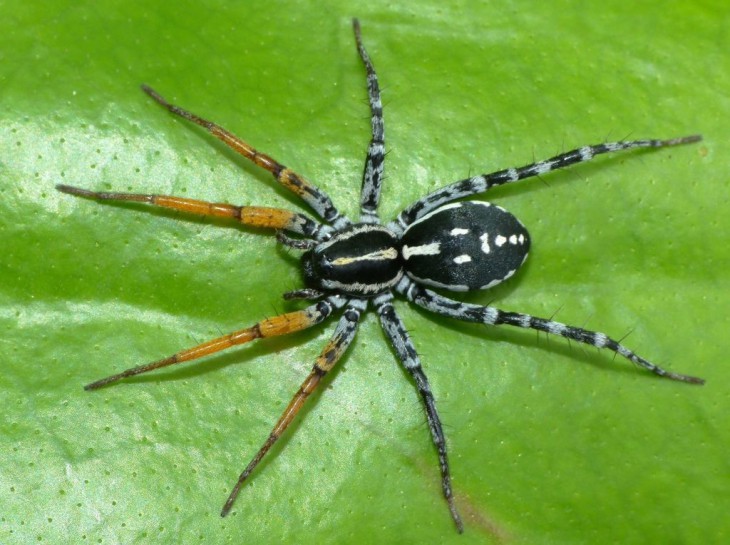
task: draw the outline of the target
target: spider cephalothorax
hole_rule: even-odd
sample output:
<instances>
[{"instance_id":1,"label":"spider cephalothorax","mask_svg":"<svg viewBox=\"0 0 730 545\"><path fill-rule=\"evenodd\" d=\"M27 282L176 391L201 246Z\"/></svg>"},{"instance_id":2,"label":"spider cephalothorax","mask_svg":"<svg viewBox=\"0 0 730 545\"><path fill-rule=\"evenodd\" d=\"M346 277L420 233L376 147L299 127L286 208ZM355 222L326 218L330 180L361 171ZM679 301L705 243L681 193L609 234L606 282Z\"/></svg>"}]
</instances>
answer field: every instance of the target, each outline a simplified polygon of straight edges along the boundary
<instances>
[{"instance_id":1,"label":"spider cephalothorax","mask_svg":"<svg viewBox=\"0 0 730 545\"><path fill-rule=\"evenodd\" d=\"M354 224L337 210L328 196L313 184L217 125L170 103L146 85L143 90L169 111L199 125L246 158L272 173L279 183L296 194L323 220L323 224L304 214L280 209L212 203L173 196L90 191L65 185L56 186L62 192L93 199L135 201L196 214L231 218L245 225L274 229L281 244L303 251L302 264L306 288L284 294L287 299L308 299L317 301L303 309L276 316L157 361L118 373L87 385L89 391L130 376L198 358L261 338L287 334L316 325L338 310L343 310L333 335L270 434L240 476L220 514L227 515L243 483L294 418L304 402L352 342L362 313L373 306L400 362L413 379L424 404L431 435L438 453L443 493L458 531L464 528L453 497L446 444L434 397L414 346L405 327L392 304L395 293L434 313L461 320L492 325L504 324L541 331L612 351L659 376L700 385L704 380L660 368L604 334L521 313L503 311L494 307L463 303L430 290L427 286L456 291L490 288L513 275L527 257L530 241L527 231L515 217L500 207L482 201L458 201L499 185L510 183L588 160L599 154L627 149L670 146L699 141L700 135L666 140L623 141L586 146L523 167L507 169L462 180L432 192L405 209L389 224L382 226L377 214L384 164L384 130L380 92L375 71L361 40L358 20L353 21L357 49L366 69L372 131L362 181L360 222Z\"/></svg>"},{"instance_id":2,"label":"spider cephalothorax","mask_svg":"<svg viewBox=\"0 0 730 545\"><path fill-rule=\"evenodd\" d=\"M393 288L403 275L403 261L401 256L399 239L395 234L382 225L365 223L359 223L347 227L328 240L319 243L302 256L302 260L305 282L313 288L344 293L348 295L368 297L373 296Z\"/></svg>"}]
</instances>

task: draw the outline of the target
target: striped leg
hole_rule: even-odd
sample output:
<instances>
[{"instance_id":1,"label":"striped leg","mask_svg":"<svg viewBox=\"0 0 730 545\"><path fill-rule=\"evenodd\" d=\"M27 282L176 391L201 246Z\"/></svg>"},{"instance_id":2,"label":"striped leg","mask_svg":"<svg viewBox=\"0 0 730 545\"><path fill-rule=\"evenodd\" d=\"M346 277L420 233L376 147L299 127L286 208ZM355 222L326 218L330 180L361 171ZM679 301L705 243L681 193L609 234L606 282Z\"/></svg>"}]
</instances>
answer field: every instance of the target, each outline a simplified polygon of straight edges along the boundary
<instances>
[{"instance_id":1,"label":"striped leg","mask_svg":"<svg viewBox=\"0 0 730 545\"><path fill-rule=\"evenodd\" d=\"M532 329L559 336L599 348L604 348L622 356L635 364L663 377L693 384L704 384L704 379L668 371L641 357L604 333L592 331L551 320L520 313L508 312L489 306L482 306L460 302L442 296L428 289L423 288L409 281L399 283L398 291L406 296L409 300L422 307L435 313L464 321L482 323L489 325L499 325L503 324Z\"/></svg>"},{"instance_id":2,"label":"striped leg","mask_svg":"<svg viewBox=\"0 0 730 545\"><path fill-rule=\"evenodd\" d=\"M557 155L549 159L518 168L511 168L488 174L476 176L456 182L431 193L406 208L389 227L400 233L409 225L426 214L439 207L454 200L484 192L492 187L518 181L589 160L600 154L637 148L654 148L672 146L696 142L701 140L700 134L666 140L643 140L614 142L581 147L565 153Z\"/></svg>"},{"instance_id":3,"label":"striped leg","mask_svg":"<svg viewBox=\"0 0 730 545\"><path fill-rule=\"evenodd\" d=\"M371 113L372 135L368 150L364 168L361 196L361 221L367 223L379 223L377 215L377 209L379 201L384 168L384 127L383 112L377 75L367 52L362 42L359 21L353 18L353 26L357 48L366 69L368 95Z\"/></svg>"},{"instance_id":4,"label":"striped leg","mask_svg":"<svg viewBox=\"0 0 730 545\"><path fill-rule=\"evenodd\" d=\"M94 390L128 377L134 376L164 367L200 358L234 346L247 343L257 339L288 334L308 328L322 322L332 313L334 309L342 307L345 301L340 296L333 296L301 310L287 313L260 321L251 327L228 334L154 362L128 369L120 373L96 381L85 386L84 390Z\"/></svg>"},{"instance_id":5,"label":"striped leg","mask_svg":"<svg viewBox=\"0 0 730 545\"><path fill-rule=\"evenodd\" d=\"M316 361L312 370L300 387L286 408L263 445L242 473L224 505L220 516L226 516L230 510L243 484L254 469L293 420L309 396L319 384L322 378L334 367L351 343L357 330L361 314L367 307L367 300L350 300L346 309L332 337Z\"/></svg>"},{"instance_id":6,"label":"striped leg","mask_svg":"<svg viewBox=\"0 0 730 545\"><path fill-rule=\"evenodd\" d=\"M242 224L250 226L285 230L318 240L326 238L331 231L331 227L320 224L303 214L291 212L283 209L248 206L235 206L223 203L214 203L186 198L162 195L109 192L96 192L62 184L55 187L59 191L76 196L98 200L126 201L146 203L151 205L204 216L233 218Z\"/></svg>"},{"instance_id":7,"label":"striped leg","mask_svg":"<svg viewBox=\"0 0 730 545\"><path fill-rule=\"evenodd\" d=\"M271 157L258 151L247 143L220 126L168 102L160 95L147 85L143 85L142 90L172 113L184 118L202 127L235 151L269 172L285 187L296 194L303 200L321 217L326 221L332 223L339 228L350 224L349 220L342 216L334 206L330 198L321 190Z\"/></svg>"},{"instance_id":8,"label":"striped leg","mask_svg":"<svg viewBox=\"0 0 730 545\"><path fill-rule=\"evenodd\" d=\"M382 326L389 338L402 364L415 381L418 391L422 398L426 411L427 419L433 442L437 449L440 467L443 493L446 500L453 520L459 533L463 533L463 524L455 504L452 491L449 465L447 455L446 442L439 416L436 409L434 397L430 389L429 383L420 363L419 357L403 323L392 305L392 296L389 292L377 297L374 303L377 308Z\"/></svg>"}]
</instances>

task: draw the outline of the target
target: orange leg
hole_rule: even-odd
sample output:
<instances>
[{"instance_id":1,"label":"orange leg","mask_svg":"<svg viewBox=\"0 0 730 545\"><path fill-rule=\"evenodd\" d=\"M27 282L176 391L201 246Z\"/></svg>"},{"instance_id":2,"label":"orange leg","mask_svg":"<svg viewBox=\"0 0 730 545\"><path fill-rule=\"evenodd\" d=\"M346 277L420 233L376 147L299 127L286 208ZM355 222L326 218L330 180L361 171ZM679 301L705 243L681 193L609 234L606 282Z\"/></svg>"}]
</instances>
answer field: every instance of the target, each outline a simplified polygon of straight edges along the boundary
<instances>
[{"instance_id":1,"label":"orange leg","mask_svg":"<svg viewBox=\"0 0 730 545\"><path fill-rule=\"evenodd\" d=\"M243 484L254 469L293 420L306 400L319 384L321 380L337 363L354 338L361 314L367 308L367 300L352 300L343 315L332 337L317 359L311 372L306 378L286 408L263 445L242 473L224 505L220 516L226 516L230 510Z\"/></svg>"},{"instance_id":2,"label":"orange leg","mask_svg":"<svg viewBox=\"0 0 730 545\"><path fill-rule=\"evenodd\" d=\"M338 220L344 225L349 223L335 208L330 198L318 188L302 177L281 164L271 157L258 151L247 143L220 126L168 102L160 95L147 85L142 85L142 90L157 102L173 113L204 128L232 149L257 165L267 170L285 187L299 196L324 219L329 222L334 222Z\"/></svg>"},{"instance_id":3,"label":"orange leg","mask_svg":"<svg viewBox=\"0 0 730 545\"><path fill-rule=\"evenodd\" d=\"M260 321L251 327L228 334L154 362L128 369L120 373L106 377L85 386L84 390L94 390L128 377L137 375L163 367L197 359L237 345L244 344L256 339L275 336L284 335L308 328L321 322L329 316L335 308L339 308L343 303L341 298L333 297L301 310L287 313Z\"/></svg>"},{"instance_id":4,"label":"orange leg","mask_svg":"<svg viewBox=\"0 0 730 545\"><path fill-rule=\"evenodd\" d=\"M162 195L109 192L96 192L61 184L56 186L57 190L72 195L99 200L127 201L147 203L156 206L204 216L232 218L245 225L277 229L283 229L317 239L322 226L305 215L275 208L248 206L238 206L222 203L214 203L187 198Z\"/></svg>"}]
</instances>

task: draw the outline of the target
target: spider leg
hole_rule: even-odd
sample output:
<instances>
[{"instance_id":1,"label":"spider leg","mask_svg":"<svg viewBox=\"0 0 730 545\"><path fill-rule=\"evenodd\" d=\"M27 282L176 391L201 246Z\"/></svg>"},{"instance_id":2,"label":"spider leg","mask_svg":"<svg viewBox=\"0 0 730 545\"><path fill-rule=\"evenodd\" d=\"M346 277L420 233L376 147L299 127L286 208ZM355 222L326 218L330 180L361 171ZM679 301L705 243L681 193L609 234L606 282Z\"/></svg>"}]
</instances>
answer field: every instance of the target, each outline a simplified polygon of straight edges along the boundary
<instances>
[{"instance_id":1,"label":"spider leg","mask_svg":"<svg viewBox=\"0 0 730 545\"><path fill-rule=\"evenodd\" d=\"M278 162L271 157L258 151L247 143L220 126L168 102L148 85L141 85L142 90L157 102L172 113L181 117L202 127L229 147L254 163L268 171L285 187L296 194L310 206L320 217L340 228L350 224L349 220L341 215L327 195L321 190L299 175Z\"/></svg>"},{"instance_id":2,"label":"spider leg","mask_svg":"<svg viewBox=\"0 0 730 545\"><path fill-rule=\"evenodd\" d=\"M275 208L248 206L238 206L222 203L214 203L187 198L163 195L110 192L97 192L66 185L60 184L55 188L64 193L89 199L102 200L141 202L155 206L203 216L232 218L245 225L289 231L319 240L328 239L331 227L320 224L303 214Z\"/></svg>"},{"instance_id":3,"label":"spider leg","mask_svg":"<svg viewBox=\"0 0 730 545\"><path fill-rule=\"evenodd\" d=\"M221 512L222 517L227 515L240 491L243 484L254 469L293 420L307 399L319 384L322 378L334 367L351 343L357 330L360 317L367 307L367 300L353 299L348 304L338 324L332 337L316 361L312 370L293 397L262 446L239 477Z\"/></svg>"},{"instance_id":4,"label":"spider leg","mask_svg":"<svg viewBox=\"0 0 730 545\"><path fill-rule=\"evenodd\" d=\"M358 19L353 19L353 28L358 52L366 69L368 95L371 113L371 121L372 135L368 150L364 168L361 195L361 221L365 223L379 223L377 215L377 209L379 201L384 168L384 127L383 112L377 75L369 56L362 42L360 26Z\"/></svg>"},{"instance_id":5,"label":"spider leg","mask_svg":"<svg viewBox=\"0 0 730 545\"><path fill-rule=\"evenodd\" d=\"M288 236L282 231L278 230L276 234L277 241L281 244L290 248L300 250L311 250L316 244L315 240L310 239L292 238Z\"/></svg>"},{"instance_id":6,"label":"spider leg","mask_svg":"<svg viewBox=\"0 0 730 545\"><path fill-rule=\"evenodd\" d=\"M638 148L655 148L679 145L701 141L701 134L665 140L644 140L612 142L581 147L555 156L551 158L521 167L502 170L493 173L476 176L456 182L433 192L420 199L402 211L389 227L400 233L410 224L435 209L454 200L484 192L493 187L540 175L558 169L593 159L596 155L617 151Z\"/></svg>"},{"instance_id":7,"label":"spider leg","mask_svg":"<svg viewBox=\"0 0 730 545\"><path fill-rule=\"evenodd\" d=\"M200 358L234 346L247 343L257 339L288 334L308 328L322 322L337 308L341 308L346 301L338 296L333 296L304 309L265 319L248 328L242 329L182 351L163 359L143 365L131 368L116 374L98 380L85 386L84 390L94 390L128 377L134 376L164 367Z\"/></svg>"},{"instance_id":8,"label":"spider leg","mask_svg":"<svg viewBox=\"0 0 730 545\"><path fill-rule=\"evenodd\" d=\"M393 296L389 292L377 297L374 303L380 317L381 326L389 338L396 352L401 363L414 380L425 406L429 428L433 442L437 449L438 453L443 493L448 505L453 520L459 533L463 533L463 524L455 504L451 484L451 479L447 453L446 442L441 423L427 377L424 372L415 348L402 321L392 305Z\"/></svg>"},{"instance_id":9,"label":"spider leg","mask_svg":"<svg viewBox=\"0 0 730 545\"><path fill-rule=\"evenodd\" d=\"M314 300L319 299L325 296L324 292L315 289L309 288L301 289L290 291L283 294L283 298L286 300L295 300L299 299L306 300Z\"/></svg>"},{"instance_id":10,"label":"spider leg","mask_svg":"<svg viewBox=\"0 0 730 545\"><path fill-rule=\"evenodd\" d=\"M643 358L617 341L602 333L564 324L559 322L522 313L508 312L489 306L483 306L465 303L447 298L405 279L397 287L398 292L406 296L408 300L432 312L464 321L482 323L488 325L499 325L503 324L532 329L559 336L599 348L604 348L622 356L633 363L662 377L693 384L704 384L704 379L672 372L664 369Z\"/></svg>"}]
</instances>

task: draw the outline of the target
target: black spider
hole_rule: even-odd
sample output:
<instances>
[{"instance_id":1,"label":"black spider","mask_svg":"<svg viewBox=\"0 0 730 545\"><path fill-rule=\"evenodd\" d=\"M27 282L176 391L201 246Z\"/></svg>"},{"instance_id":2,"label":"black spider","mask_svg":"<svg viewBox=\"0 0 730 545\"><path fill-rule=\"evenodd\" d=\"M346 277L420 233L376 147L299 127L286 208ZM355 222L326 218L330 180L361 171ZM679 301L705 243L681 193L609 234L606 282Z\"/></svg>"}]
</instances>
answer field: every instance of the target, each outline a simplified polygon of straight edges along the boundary
<instances>
[{"instance_id":1,"label":"black spider","mask_svg":"<svg viewBox=\"0 0 730 545\"><path fill-rule=\"evenodd\" d=\"M275 229L280 243L303 251L302 266L307 288L287 293L284 298L316 300L311 306L261 321L252 326L210 341L152 363L132 368L89 384L84 388L91 390L154 369L195 359L256 339L292 333L320 323L336 310L344 309L332 337L264 443L238 479L220 514L227 515L244 481L284 431L325 374L332 369L353 340L362 314L372 304L401 363L413 378L424 403L430 432L438 452L443 493L459 533L464 528L453 498L445 438L430 387L416 351L404 325L393 306L394 292L432 312L461 320L492 325L506 324L550 333L600 348L607 348L659 376L700 385L703 379L671 372L649 362L607 335L543 318L456 301L439 294L424 286L460 291L489 288L512 276L527 258L530 241L528 232L514 216L499 206L480 201L457 201L502 185L589 160L598 154L634 148L670 146L700 141L700 135L664 140L624 141L585 146L536 163L461 180L429 194L403 210L394 221L382 226L377 214L384 164L384 127L378 78L362 42L358 20L353 21L357 49L366 69L372 131L363 174L360 221L354 224L337 210L328 196L313 184L219 126L166 101L147 85L141 89L171 112L201 126L243 156L272 173L281 184L298 195L326 222L321 223L303 214L280 209L205 202L172 196L90 191L65 185L56 186L62 192L93 199L134 201L206 216L230 217L245 225ZM292 239L285 231L299 236Z\"/></svg>"}]
</instances>

